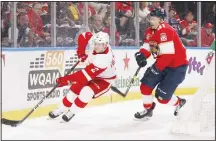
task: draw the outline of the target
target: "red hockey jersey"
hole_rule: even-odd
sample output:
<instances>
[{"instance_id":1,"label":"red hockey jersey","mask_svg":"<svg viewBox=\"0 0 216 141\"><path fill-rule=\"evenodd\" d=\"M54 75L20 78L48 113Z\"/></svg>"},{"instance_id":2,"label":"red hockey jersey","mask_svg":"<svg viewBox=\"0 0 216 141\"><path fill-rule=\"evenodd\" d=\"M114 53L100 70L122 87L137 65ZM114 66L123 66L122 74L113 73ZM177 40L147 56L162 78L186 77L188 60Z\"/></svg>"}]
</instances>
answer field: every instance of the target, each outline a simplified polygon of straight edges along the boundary
<instances>
[{"instance_id":1,"label":"red hockey jersey","mask_svg":"<svg viewBox=\"0 0 216 141\"><path fill-rule=\"evenodd\" d=\"M186 52L186 50L179 37L175 30L167 23L163 22L165 23L160 24L157 29L153 30L152 28L149 28L146 30L144 42L143 46L140 48L140 52L142 52L145 56L147 58L152 54L153 56L156 60L156 67L161 70L162 70L166 67L170 67L174 68L185 64L188 64Z\"/></svg>"}]
</instances>

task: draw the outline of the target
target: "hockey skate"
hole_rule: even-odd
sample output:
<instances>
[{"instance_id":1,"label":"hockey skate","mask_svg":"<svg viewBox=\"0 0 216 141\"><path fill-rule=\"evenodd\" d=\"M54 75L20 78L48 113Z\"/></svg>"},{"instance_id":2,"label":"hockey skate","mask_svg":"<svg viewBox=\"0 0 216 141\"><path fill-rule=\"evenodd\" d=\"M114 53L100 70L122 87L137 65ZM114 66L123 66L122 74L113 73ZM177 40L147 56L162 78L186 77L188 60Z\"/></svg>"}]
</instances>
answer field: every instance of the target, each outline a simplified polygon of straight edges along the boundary
<instances>
[{"instance_id":1,"label":"hockey skate","mask_svg":"<svg viewBox=\"0 0 216 141\"><path fill-rule=\"evenodd\" d=\"M152 106L150 109L144 109L144 111L139 112L135 113L134 118L135 116L135 120L136 119L144 120L144 121L148 120L152 117L154 108L155 108L156 105L153 101Z\"/></svg>"},{"instance_id":2,"label":"hockey skate","mask_svg":"<svg viewBox=\"0 0 216 141\"><path fill-rule=\"evenodd\" d=\"M58 117L64 113L68 111L68 108L63 106L64 105L60 105L58 108L50 112L48 113L50 114L48 114L51 119L57 118Z\"/></svg>"},{"instance_id":3,"label":"hockey skate","mask_svg":"<svg viewBox=\"0 0 216 141\"><path fill-rule=\"evenodd\" d=\"M76 115L70 111L69 111L62 116L62 120L65 122L68 122Z\"/></svg>"},{"instance_id":4,"label":"hockey skate","mask_svg":"<svg viewBox=\"0 0 216 141\"><path fill-rule=\"evenodd\" d=\"M182 107L183 106L185 105L186 101L185 99L178 97L180 100L179 105L176 106L174 113L175 116L178 116L179 112L179 111Z\"/></svg>"}]
</instances>

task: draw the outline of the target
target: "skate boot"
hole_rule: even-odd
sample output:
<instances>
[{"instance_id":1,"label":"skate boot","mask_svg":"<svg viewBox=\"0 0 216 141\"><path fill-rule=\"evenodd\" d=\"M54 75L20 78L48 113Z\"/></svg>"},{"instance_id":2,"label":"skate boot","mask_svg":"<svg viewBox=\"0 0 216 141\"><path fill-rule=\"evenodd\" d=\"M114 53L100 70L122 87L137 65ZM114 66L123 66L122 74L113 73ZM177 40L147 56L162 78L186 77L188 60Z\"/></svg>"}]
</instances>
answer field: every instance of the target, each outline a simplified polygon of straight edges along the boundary
<instances>
[{"instance_id":1,"label":"skate boot","mask_svg":"<svg viewBox=\"0 0 216 141\"><path fill-rule=\"evenodd\" d=\"M185 105L186 101L186 100L177 96L180 100L179 105L176 106L174 113L175 116L178 116L179 112L179 111L182 107L183 106Z\"/></svg>"},{"instance_id":2,"label":"skate boot","mask_svg":"<svg viewBox=\"0 0 216 141\"><path fill-rule=\"evenodd\" d=\"M70 111L69 111L62 116L63 121L68 122L76 115Z\"/></svg>"},{"instance_id":3,"label":"skate boot","mask_svg":"<svg viewBox=\"0 0 216 141\"><path fill-rule=\"evenodd\" d=\"M48 113L49 117L53 119L56 118L62 114L68 111L69 108L62 105L61 104L58 108L50 112L49 111L49 115Z\"/></svg>"},{"instance_id":4,"label":"skate boot","mask_svg":"<svg viewBox=\"0 0 216 141\"><path fill-rule=\"evenodd\" d=\"M141 119L145 121L150 119L152 117L154 108L155 108L156 105L153 101L152 106L150 109L144 109L144 111L139 112L135 113L134 117L136 118L134 119Z\"/></svg>"}]
</instances>

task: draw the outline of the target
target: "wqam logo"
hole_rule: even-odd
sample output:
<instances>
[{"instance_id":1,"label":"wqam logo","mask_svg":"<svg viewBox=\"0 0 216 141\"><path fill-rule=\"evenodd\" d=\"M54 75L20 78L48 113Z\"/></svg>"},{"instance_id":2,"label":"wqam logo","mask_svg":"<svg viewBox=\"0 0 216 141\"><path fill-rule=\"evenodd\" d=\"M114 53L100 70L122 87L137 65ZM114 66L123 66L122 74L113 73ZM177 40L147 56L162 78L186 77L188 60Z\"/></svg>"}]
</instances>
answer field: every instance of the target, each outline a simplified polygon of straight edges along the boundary
<instances>
[{"instance_id":1,"label":"wqam logo","mask_svg":"<svg viewBox=\"0 0 216 141\"><path fill-rule=\"evenodd\" d=\"M28 86L27 101L38 100L42 99L50 90L44 88L52 88L56 83L56 79L62 76L60 71L62 71L64 62L64 51L47 51L46 53L42 53L38 58L35 58L35 61L30 62L30 70L28 76ZM55 98L60 97L60 91L61 90L57 89L47 98Z\"/></svg>"},{"instance_id":2,"label":"wqam logo","mask_svg":"<svg viewBox=\"0 0 216 141\"><path fill-rule=\"evenodd\" d=\"M46 88L52 88L56 83L56 79L67 73L71 68L78 60L78 58L76 54L70 54L70 57L66 59L64 57L66 52L62 51L47 51L46 53L42 54L32 62L30 62L30 69L28 76L28 88L29 92L27 95L27 101L38 100L42 99L47 93L51 90ZM60 97L61 91L63 96L67 94L68 93L68 89L69 88L65 87L61 90L57 89L47 98L56 98ZM82 68L76 67L78 68L74 69L72 73L81 69Z\"/></svg>"},{"instance_id":3,"label":"wqam logo","mask_svg":"<svg viewBox=\"0 0 216 141\"><path fill-rule=\"evenodd\" d=\"M35 89L48 88L52 87L57 83L55 82L57 78L61 77L61 73L59 72L63 69L64 55L64 51L47 51L46 54L41 54L40 57L36 58L34 62L30 62L30 68L33 69L29 72L28 83L28 89L30 90Z\"/></svg>"}]
</instances>

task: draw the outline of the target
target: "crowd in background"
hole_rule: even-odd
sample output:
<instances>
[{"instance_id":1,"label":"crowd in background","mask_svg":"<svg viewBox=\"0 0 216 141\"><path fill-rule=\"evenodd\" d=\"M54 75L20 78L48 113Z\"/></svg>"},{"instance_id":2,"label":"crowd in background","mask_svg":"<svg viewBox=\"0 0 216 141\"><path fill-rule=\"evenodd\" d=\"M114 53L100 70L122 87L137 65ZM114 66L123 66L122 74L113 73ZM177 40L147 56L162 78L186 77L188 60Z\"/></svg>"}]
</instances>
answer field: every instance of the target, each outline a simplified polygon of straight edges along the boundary
<instances>
[{"instance_id":1,"label":"crowd in background","mask_svg":"<svg viewBox=\"0 0 216 141\"><path fill-rule=\"evenodd\" d=\"M51 2L18 2L16 6L17 24L17 28L14 34L16 34L18 47L51 47ZM77 36L81 33L85 31L84 18L84 2L56 2L56 46L61 47L71 47L77 45ZM169 10L167 14L168 19L167 21L176 31L181 38L183 43L185 46L196 47L198 38L197 37L198 32L197 15L197 9L196 2L173 2L169 2ZM115 2L115 24L116 28L115 35L115 46L135 46L135 29L137 24L135 18L135 9L134 2ZM95 33L102 31L107 32L110 36L111 20L111 11L110 2L88 2L88 31ZM201 45L203 47L209 47L215 38L215 22L216 4L213 2L202 2ZM11 33L11 11L10 2L1 2L1 45L4 47L12 47ZM149 24L149 14L152 9L157 8L164 8L164 2L139 2L139 34L140 44L143 44L144 33Z\"/></svg>"}]
</instances>

